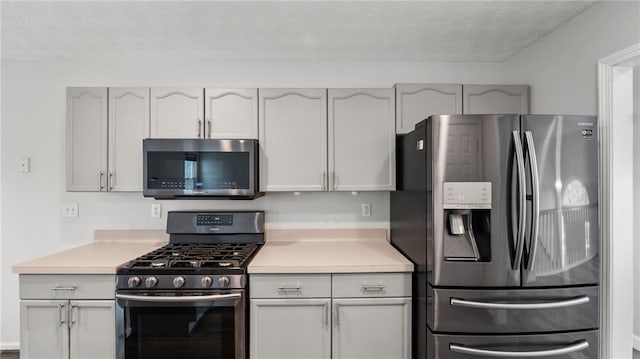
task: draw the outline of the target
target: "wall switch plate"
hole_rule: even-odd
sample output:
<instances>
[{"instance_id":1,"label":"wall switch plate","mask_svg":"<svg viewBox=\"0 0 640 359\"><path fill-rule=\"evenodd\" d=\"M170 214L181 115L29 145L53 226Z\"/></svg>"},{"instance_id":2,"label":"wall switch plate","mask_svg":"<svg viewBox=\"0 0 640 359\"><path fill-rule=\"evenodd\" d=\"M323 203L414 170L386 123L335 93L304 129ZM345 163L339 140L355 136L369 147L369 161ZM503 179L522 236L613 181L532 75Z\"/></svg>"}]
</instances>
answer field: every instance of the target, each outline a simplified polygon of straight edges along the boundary
<instances>
[{"instance_id":1,"label":"wall switch plate","mask_svg":"<svg viewBox=\"0 0 640 359\"><path fill-rule=\"evenodd\" d=\"M76 218L79 216L78 203L63 203L62 208L62 216L65 218Z\"/></svg>"},{"instance_id":2,"label":"wall switch plate","mask_svg":"<svg viewBox=\"0 0 640 359\"><path fill-rule=\"evenodd\" d=\"M29 173L30 171L30 158L28 157L21 157L19 161L19 172L22 173Z\"/></svg>"},{"instance_id":3,"label":"wall switch plate","mask_svg":"<svg viewBox=\"0 0 640 359\"><path fill-rule=\"evenodd\" d=\"M361 215L364 217L370 217L371 215L371 203L362 203L361 206Z\"/></svg>"},{"instance_id":4,"label":"wall switch plate","mask_svg":"<svg viewBox=\"0 0 640 359\"><path fill-rule=\"evenodd\" d=\"M159 203L155 203L151 205L151 217L154 218L161 218L162 210L162 205Z\"/></svg>"}]
</instances>

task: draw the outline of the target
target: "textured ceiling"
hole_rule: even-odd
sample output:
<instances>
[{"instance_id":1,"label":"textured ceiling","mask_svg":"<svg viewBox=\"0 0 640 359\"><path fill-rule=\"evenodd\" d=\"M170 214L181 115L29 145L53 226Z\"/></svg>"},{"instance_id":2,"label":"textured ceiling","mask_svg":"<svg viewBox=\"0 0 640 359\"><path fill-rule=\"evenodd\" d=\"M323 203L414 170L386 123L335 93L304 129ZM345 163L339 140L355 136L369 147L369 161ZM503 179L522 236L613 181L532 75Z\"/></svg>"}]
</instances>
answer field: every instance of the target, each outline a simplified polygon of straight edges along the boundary
<instances>
[{"instance_id":1,"label":"textured ceiling","mask_svg":"<svg viewBox=\"0 0 640 359\"><path fill-rule=\"evenodd\" d=\"M151 2L129 1L84 1L10 2L2 1L1 47L3 59L141 59L145 58L231 60L323 60L487 62L502 61L539 39L592 5L592 1L275 1L199 1Z\"/></svg>"}]
</instances>

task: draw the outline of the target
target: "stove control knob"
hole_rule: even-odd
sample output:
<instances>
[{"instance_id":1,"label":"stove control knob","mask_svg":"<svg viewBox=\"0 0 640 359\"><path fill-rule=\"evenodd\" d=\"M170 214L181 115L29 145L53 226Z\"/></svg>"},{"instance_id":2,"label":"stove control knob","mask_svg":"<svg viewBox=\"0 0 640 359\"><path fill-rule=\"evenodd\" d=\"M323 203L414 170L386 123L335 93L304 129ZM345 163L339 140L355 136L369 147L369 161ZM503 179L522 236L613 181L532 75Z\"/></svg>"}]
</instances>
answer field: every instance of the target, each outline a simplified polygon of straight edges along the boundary
<instances>
[{"instance_id":1,"label":"stove control knob","mask_svg":"<svg viewBox=\"0 0 640 359\"><path fill-rule=\"evenodd\" d=\"M173 279L173 284L174 288L179 288L183 286L184 286L185 282L185 278L182 276L178 276Z\"/></svg>"},{"instance_id":2,"label":"stove control knob","mask_svg":"<svg viewBox=\"0 0 640 359\"><path fill-rule=\"evenodd\" d=\"M222 277L218 278L218 283L220 287L228 287L230 283L230 281L229 277L225 276L220 276Z\"/></svg>"},{"instance_id":3,"label":"stove control knob","mask_svg":"<svg viewBox=\"0 0 640 359\"><path fill-rule=\"evenodd\" d=\"M131 276L130 278L129 276L127 283L129 288L134 288L140 285L141 281L140 277L138 276Z\"/></svg>"},{"instance_id":4,"label":"stove control knob","mask_svg":"<svg viewBox=\"0 0 640 359\"><path fill-rule=\"evenodd\" d=\"M203 288L207 288L211 286L213 281L211 277L209 276L203 276L201 280L201 285Z\"/></svg>"},{"instance_id":5,"label":"stove control knob","mask_svg":"<svg viewBox=\"0 0 640 359\"><path fill-rule=\"evenodd\" d=\"M156 286L158 282L158 278L154 276L151 276L145 279L145 285L147 288L151 288Z\"/></svg>"}]
</instances>

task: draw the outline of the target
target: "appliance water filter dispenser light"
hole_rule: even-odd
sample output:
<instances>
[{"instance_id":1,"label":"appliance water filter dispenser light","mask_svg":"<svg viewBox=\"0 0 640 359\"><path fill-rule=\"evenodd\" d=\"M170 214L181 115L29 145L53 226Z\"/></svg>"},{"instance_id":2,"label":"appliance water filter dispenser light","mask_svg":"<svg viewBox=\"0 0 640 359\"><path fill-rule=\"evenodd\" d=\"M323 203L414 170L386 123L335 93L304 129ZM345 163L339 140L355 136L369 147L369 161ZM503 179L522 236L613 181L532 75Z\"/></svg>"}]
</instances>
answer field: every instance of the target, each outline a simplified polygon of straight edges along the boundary
<instances>
[{"instance_id":1,"label":"appliance water filter dispenser light","mask_svg":"<svg viewBox=\"0 0 640 359\"><path fill-rule=\"evenodd\" d=\"M444 256L447 261L490 261L491 257L490 228L491 182L445 182L443 190L444 230L443 236L444 242Z\"/></svg>"}]
</instances>

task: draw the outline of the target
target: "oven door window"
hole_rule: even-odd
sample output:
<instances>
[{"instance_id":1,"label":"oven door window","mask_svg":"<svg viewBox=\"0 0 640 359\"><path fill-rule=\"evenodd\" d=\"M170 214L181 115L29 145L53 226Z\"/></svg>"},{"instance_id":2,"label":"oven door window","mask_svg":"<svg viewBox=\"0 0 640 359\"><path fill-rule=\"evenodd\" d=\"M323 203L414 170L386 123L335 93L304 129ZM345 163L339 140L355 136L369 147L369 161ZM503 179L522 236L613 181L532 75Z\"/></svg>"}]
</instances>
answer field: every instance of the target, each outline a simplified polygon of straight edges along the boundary
<instances>
[{"instance_id":1,"label":"oven door window","mask_svg":"<svg viewBox=\"0 0 640 359\"><path fill-rule=\"evenodd\" d=\"M228 359L243 358L245 329L243 300L229 300L208 302L158 303L141 302L132 300L118 300L118 309L122 317L118 324L120 326L118 339L123 347L119 351L119 357L123 354L125 359L161 359L165 358L216 359Z\"/></svg>"}]
</instances>

